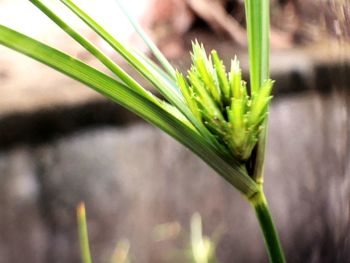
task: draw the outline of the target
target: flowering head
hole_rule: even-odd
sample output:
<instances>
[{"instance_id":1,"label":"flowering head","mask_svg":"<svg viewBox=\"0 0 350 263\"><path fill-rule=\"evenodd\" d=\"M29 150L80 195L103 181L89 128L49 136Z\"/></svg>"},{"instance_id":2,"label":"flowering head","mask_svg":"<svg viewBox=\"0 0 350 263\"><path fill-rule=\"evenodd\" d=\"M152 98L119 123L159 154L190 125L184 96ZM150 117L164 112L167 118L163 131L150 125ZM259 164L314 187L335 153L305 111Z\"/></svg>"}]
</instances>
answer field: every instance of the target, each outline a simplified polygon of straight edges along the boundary
<instances>
[{"instance_id":1,"label":"flowering head","mask_svg":"<svg viewBox=\"0 0 350 263\"><path fill-rule=\"evenodd\" d=\"M264 121L268 113L268 105L271 99L271 93L273 81L267 80L258 91L252 94L247 90L246 82L242 80L242 72L239 62L237 58L231 61L231 68L227 74L224 64L214 49L208 56L203 46L196 41L193 43L192 64L187 77L178 72L176 74L177 82L189 108L197 119L204 124L211 133L216 136L221 143L225 145L232 154L239 160L243 162L249 159L258 140L259 133L263 129Z\"/></svg>"}]
</instances>

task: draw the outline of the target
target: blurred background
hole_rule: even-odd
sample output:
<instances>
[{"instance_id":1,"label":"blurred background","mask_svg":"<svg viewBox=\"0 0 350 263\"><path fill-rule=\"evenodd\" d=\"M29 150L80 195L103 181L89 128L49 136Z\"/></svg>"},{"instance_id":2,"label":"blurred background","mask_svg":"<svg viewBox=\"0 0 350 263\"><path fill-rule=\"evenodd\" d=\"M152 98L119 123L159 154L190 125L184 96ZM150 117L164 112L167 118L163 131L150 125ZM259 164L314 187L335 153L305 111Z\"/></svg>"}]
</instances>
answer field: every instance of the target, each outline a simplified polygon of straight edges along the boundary
<instances>
[{"instance_id":1,"label":"blurred background","mask_svg":"<svg viewBox=\"0 0 350 263\"><path fill-rule=\"evenodd\" d=\"M190 241L190 220L193 213L199 212L202 217L204 234L211 236L216 246L216 256L219 262L267 262L262 239L253 212L243 198L193 154L166 135L117 105L113 104L82 85L42 65L12 51L0 46L0 263L38 263L79 262L79 253L75 209L80 200L86 203L92 254L95 262L110 262L116 246L128 249L131 262L190 262L187 258ZM286 254L288 262L350 262L350 174L349 170L350 52L350 4L348 0L271 0L271 73L276 82L270 114L269 138L266 168L266 190ZM183 72L189 67L191 41L198 38L208 50L216 48L227 64L237 54L247 76L248 61L245 32L244 0L130 0L124 2L127 9L140 22L167 57ZM0 22L65 51L98 68L103 68L91 56L67 36L26 0L0 0ZM118 9L115 0L75 1L119 39L144 52L149 53ZM147 87L153 88L132 71L113 51L56 1L46 1L92 41L102 48Z\"/></svg>"}]
</instances>

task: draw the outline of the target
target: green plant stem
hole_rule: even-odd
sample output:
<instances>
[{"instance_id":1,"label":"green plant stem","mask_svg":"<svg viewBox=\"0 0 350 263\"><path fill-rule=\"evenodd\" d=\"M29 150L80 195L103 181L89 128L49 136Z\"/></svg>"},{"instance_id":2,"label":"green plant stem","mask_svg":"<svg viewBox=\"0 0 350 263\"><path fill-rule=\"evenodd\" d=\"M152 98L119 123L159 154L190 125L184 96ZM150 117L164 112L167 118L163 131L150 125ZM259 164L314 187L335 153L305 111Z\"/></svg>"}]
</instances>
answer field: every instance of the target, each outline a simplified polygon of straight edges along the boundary
<instances>
[{"instance_id":1,"label":"green plant stem","mask_svg":"<svg viewBox=\"0 0 350 263\"><path fill-rule=\"evenodd\" d=\"M77 212L78 230L80 247L81 251L81 257L82 263L92 263L92 262L89 245L88 231L87 227L86 216L85 206L83 202L78 205Z\"/></svg>"},{"instance_id":2,"label":"green plant stem","mask_svg":"<svg viewBox=\"0 0 350 263\"><path fill-rule=\"evenodd\" d=\"M249 55L250 79L251 93L253 94L258 91L265 81L269 79L270 72L269 68L270 44L269 36L270 36L270 0L245 0L246 17L247 27L248 45ZM262 184L264 179L263 178L266 142L267 142L267 132L268 118L267 116L263 126L264 127L260 134L257 145L256 158L254 161L254 169L252 177L257 183Z\"/></svg>"},{"instance_id":3,"label":"green plant stem","mask_svg":"<svg viewBox=\"0 0 350 263\"><path fill-rule=\"evenodd\" d=\"M270 212L266 198L262 189L249 201L255 210L256 215L259 222L262 233L264 237L265 245L269 255L270 263L284 263L286 262L278 234L275 227L272 216Z\"/></svg>"}]
</instances>

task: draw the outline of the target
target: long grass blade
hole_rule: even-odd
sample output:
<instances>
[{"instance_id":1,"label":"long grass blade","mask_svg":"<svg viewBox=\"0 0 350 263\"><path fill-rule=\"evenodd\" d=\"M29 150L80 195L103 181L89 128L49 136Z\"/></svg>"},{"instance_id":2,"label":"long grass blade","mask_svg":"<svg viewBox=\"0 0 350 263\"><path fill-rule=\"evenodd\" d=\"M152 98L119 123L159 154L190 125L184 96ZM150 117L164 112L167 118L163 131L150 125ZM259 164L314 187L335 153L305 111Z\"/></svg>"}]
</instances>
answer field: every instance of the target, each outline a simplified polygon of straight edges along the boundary
<instances>
[{"instance_id":1,"label":"long grass blade","mask_svg":"<svg viewBox=\"0 0 350 263\"><path fill-rule=\"evenodd\" d=\"M143 63L123 45L87 14L70 0L59 0L63 3L74 13L79 17L93 30L132 65L136 69L157 88L162 95L185 116L206 140L220 151L228 153L226 150L206 128L202 123L197 120L185 103L184 99L178 87L172 83L171 85L159 74L157 74L157 71L153 71Z\"/></svg>"},{"instance_id":2,"label":"long grass blade","mask_svg":"<svg viewBox=\"0 0 350 263\"><path fill-rule=\"evenodd\" d=\"M86 214L85 205L84 203L80 203L77 208L77 215L78 229L79 239L81 254L82 263L92 263L92 261L89 244L88 231L86 219Z\"/></svg>"},{"instance_id":3,"label":"long grass blade","mask_svg":"<svg viewBox=\"0 0 350 263\"><path fill-rule=\"evenodd\" d=\"M40 0L29 0L55 23L75 40L82 46L99 60L128 86L131 87L140 94L149 99L155 102L157 101L156 97L146 90L129 75L109 58L100 50L88 40L75 30L67 24L60 18L49 8Z\"/></svg>"},{"instance_id":4,"label":"long grass blade","mask_svg":"<svg viewBox=\"0 0 350 263\"><path fill-rule=\"evenodd\" d=\"M250 74L251 92L254 94L262 87L263 83L269 79L269 52L270 40L269 42L270 34L270 18L269 10L270 0L245 0L246 6L247 28L249 48L250 66ZM255 162L254 167L253 177L257 182L262 183L263 181L263 172L265 156L265 152L267 137L267 128L268 118L266 118L264 130L260 134L257 145Z\"/></svg>"},{"instance_id":5,"label":"long grass blade","mask_svg":"<svg viewBox=\"0 0 350 263\"><path fill-rule=\"evenodd\" d=\"M256 194L259 190L257 185L247 174L244 168L233 159L229 160L219 151L205 140L200 134L155 103L147 99L128 87L114 79L76 59L48 46L4 26L0 25L0 44L8 47L35 59L63 73L68 76L85 84L103 95L128 109L164 131L190 149L206 162L210 166L248 198Z\"/></svg>"},{"instance_id":6,"label":"long grass blade","mask_svg":"<svg viewBox=\"0 0 350 263\"><path fill-rule=\"evenodd\" d=\"M187 122L189 124L188 120L173 106L165 102L160 100L150 92L146 90L129 75L124 71L116 64L105 55L94 45L88 40L67 24L60 18L51 10L40 0L29 0L44 13L54 22L68 34L104 64L108 68L114 73L128 86L134 89L140 94L156 103L160 104L170 112L176 114L183 122Z\"/></svg>"},{"instance_id":7,"label":"long grass blade","mask_svg":"<svg viewBox=\"0 0 350 263\"><path fill-rule=\"evenodd\" d=\"M120 42L116 39L109 33L100 25L86 13L71 1L69 0L59 0L63 3L74 13L80 18L93 30L102 38L113 48L141 74L155 86L163 96L167 98L171 102L178 102L172 104L181 104L182 98L180 91L177 89L176 85L170 85L162 80L156 73L151 71L127 48Z\"/></svg>"},{"instance_id":8,"label":"long grass blade","mask_svg":"<svg viewBox=\"0 0 350 263\"><path fill-rule=\"evenodd\" d=\"M120 0L116 0L117 3L122 11L128 19L131 24L134 28L135 30L143 40L148 47L160 63L172 78L175 79L175 70L170 63L146 33L133 17L130 14L121 2Z\"/></svg>"},{"instance_id":9,"label":"long grass blade","mask_svg":"<svg viewBox=\"0 0 350 263\"><path fill-rule=\"evenodd\" d=\"M141 52L137 50L130 48L130 49L134 55L140 62L144 64L148 67L152 69L154 71L166 81L170 84L168 85L174 85L174 89L178 89L177 85L176 84L172 78L161 68L153 61L147 56Z\"/></svg>"},{"instance_id":10,"label":"long grass blade","mask_svg":"<svg viewBox=\"0 0 350 263\"><path fill-rule=\"evenodd\" d=\"M246 13L247 21L248 43L250 63L250 75L251 89L252 93L255 93L269 77L269 8L270 0L246 0Z\"/></svg>"}]
</instances>

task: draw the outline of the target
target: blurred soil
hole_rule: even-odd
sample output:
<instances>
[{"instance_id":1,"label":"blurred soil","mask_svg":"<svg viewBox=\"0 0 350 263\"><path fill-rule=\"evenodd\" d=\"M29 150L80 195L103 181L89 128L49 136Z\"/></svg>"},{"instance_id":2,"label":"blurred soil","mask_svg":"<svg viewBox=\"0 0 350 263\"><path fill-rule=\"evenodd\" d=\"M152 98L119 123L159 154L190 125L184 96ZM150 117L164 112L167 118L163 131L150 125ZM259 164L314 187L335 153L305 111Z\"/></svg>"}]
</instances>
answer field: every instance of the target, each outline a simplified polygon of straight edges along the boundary
<instances>
[{"instance_id":1,"label":"blurred soil","mask_svg":"<svg viewBox=\"0 0 350 263\"><path fill-rule=\"evenodd\" d=\"M151 6L144 20L145 27L150 28L155 39L163 49L170 56L180 55L179 48L183 34L196 28L210 28L216 35L230 39L237 45L242 47L246 47L245 19L244 6L243 1L235 0L153 0L154 5ZM350 18L349 3L345 0L332 1L308 0L301 1L295 0L273 0L271 3L271 44L273 48L282 49L290 48L302 45L311 44L331 38L336 39L350 39L350 30L348 26L350 23Z\"/></svg>"}]
</instances>

